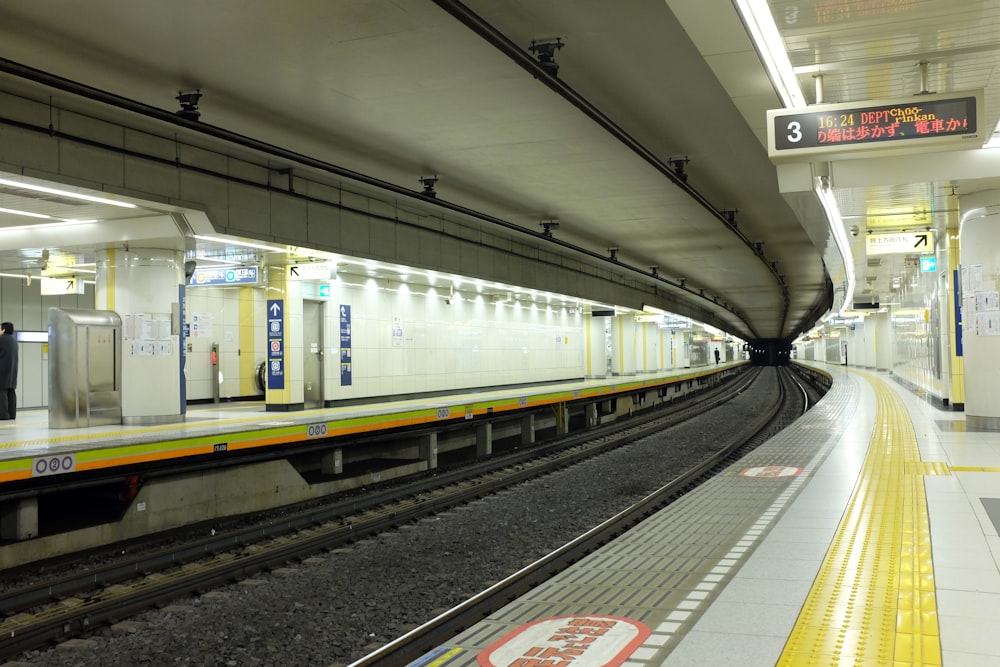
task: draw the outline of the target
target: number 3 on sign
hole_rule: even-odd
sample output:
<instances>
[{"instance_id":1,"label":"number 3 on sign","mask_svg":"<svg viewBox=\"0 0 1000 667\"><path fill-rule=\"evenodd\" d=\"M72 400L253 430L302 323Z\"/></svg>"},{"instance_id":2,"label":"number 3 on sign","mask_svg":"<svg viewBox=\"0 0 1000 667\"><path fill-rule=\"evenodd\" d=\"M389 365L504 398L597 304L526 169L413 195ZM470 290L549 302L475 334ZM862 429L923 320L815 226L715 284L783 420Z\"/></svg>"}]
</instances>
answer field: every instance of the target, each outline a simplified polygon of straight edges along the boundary
<instances>
[{"instance_id":1,"label":"number 3 on sign","mask_svg":"<svg viewBox=\"0 0 1000 667\"><path fill-rule=\"evenodd\" d=\"M801 129L801 123L797 121L790 121L787 127L789 133L787 136L787 140L791 143L796 143L802 140L803 136Z\"/></svg>"}]
</instances>

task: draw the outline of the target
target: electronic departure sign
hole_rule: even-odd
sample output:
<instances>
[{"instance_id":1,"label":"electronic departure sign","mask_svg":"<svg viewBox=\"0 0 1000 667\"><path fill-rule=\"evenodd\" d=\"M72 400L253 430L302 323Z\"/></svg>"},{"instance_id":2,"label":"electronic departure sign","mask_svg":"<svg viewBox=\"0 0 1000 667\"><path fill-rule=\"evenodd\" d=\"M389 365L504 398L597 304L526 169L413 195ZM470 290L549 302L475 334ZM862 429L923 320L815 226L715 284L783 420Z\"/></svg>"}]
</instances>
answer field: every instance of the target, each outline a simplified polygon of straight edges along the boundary
<instances>
[{"instance_id":1,"label":"electronic departure sign","mask_svg":"<svg viewBox=\"0 0 1000 667\"><path fill-rule=\"evenodd\" d=\"M827 153L842 153L845 158L858 151L903 149L908 150L930 148L941 150L952 148L978 148L982 145L980 125L982 114L982 94L977 92L946 95L924 95L896 101L873 101L861 103L817 105L804 109L768 110L769 157L776 160Z\"/></svg>"}]
</instances>

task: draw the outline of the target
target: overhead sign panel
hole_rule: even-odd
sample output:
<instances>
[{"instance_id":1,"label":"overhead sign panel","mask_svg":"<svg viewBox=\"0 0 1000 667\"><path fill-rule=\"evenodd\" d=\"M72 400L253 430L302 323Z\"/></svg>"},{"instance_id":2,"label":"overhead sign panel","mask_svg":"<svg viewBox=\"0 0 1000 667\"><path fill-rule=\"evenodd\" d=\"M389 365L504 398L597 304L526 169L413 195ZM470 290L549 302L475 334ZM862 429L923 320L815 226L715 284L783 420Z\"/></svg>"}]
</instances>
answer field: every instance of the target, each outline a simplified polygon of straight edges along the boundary
<instances>
[{"instance_id":1,"label":"overhead sign panel","mask_svg":"<svg viewBox=\"0 0 1000 667\"><path fill-rule=\"evenodd\" d=\"M883 233L871 233L866 236L866 251L868 255L907 253L933 252L935 248L934 231L922 231L920 232Z\"/></svg>"},{"instance_id":2,"label":"overhead sign panel","mask_svg":"<svg viewBox=\"0 0 1000 667\"><path fill-rule=\"evenodd\" d=\"M909 151L931 147L938 151L953 148L980 148L985 137L980 127L983 110L981 92L945 95L925 95L899 100L886 100L841 104L817 105L804 109L768 110L768 155L775 160L839 153L845 158L862 151Z\"/></svg>"},{"instance_id":3,"label":"overhead sign panel","mask_svg":"<svg viewBox=\"0 0 1000 667\"><path fill-rule=\"evenodd\" d=\"M332 266L328 263L303 263L305 264L288 265L288 278L291 280L330 280L332 273Z\"/></svg>"},{"instance_id":4,"label":"overhead sign panel","mask_svg":"<svg viewBox=\"0 0 1000 667\"><path fill-rule=\"evenodd\" d=\"M69 277L65 278L41 278L40 283L40 295L47 295L84 294L84 281L77 277Z\"/></svg>"},{"instance_id":5,"label":"overhead sign panel","mask_svg":"<svg viewBox=\"0 0 1000 667\"><path fill-rule=\"evenodd\" d=\"M245 266L243 267L200 269L195 271L192 275L188 285L193 286L247 285L258 284L258 266Z\"/></svg>"}]
</instances>

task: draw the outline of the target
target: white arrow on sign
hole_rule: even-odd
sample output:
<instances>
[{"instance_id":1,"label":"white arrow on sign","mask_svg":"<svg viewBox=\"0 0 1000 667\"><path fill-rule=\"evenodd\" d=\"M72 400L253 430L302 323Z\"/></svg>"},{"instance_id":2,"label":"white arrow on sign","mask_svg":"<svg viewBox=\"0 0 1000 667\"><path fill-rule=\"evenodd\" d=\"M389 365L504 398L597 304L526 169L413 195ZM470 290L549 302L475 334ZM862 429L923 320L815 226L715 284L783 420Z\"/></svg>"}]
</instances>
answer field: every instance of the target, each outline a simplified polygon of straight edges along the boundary
<instances>
[{"instance_id":1,"label":"white arrow on sign","mask_svg":"<svg viewBox=\"0 0 1000 667\"><path fill-rule=\"evenodd\" d=\"M281 313L281 307L278 303L273 303L270 308L271 310L271 315L275 317L279 316Z\"/></svg>"}]
</instances>

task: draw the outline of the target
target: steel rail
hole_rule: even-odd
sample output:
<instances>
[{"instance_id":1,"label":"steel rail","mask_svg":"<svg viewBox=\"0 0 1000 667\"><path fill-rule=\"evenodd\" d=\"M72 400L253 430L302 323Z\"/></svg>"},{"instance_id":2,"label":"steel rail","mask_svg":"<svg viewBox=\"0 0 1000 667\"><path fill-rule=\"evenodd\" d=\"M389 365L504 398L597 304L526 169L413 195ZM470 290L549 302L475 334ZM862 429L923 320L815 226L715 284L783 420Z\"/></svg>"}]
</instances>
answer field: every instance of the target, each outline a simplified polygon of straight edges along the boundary
<instances>
[{"instance_id":1,"label":"steel rail","mask_svg":"<svg viewBox=\"0 0 1000 667\"><path fill-rule=\"evenodd\" d=\"M16 623L9 618L0 625L0 659L70 637L175 598L218 585L316 553L419 518L467 502L642 437L724 403L728 399L748 389L757 374L750 373L734 386L720 387L702 400L671 415L651 415L640 423L613 424L566 439L518 455L478 464L480 474L490 466L504 465L506 473L462 484L462 478L469 478L467 469L444 474L451 485L439 498L411 498L415 494L428 492L407 487L408 502L374 510L371 500L357 511L366 512L365 518L345 522L332 508L291 517L273 526L256 527L234 534L220 535L177 550L167 551L88 573L63 582L51 582L6 596L2 604L7 614L34 604L51 603L52 595L77 594L170 566L183 565L177 572L154 581L145 580L134 586L96 592L73 607L55 609ZM219 557L211 564L183 563L183 559L212 554L214 549L247 546L241 539L274 538L293 527L303 533L252 553L242 553L233 557ZM542 455L552 457L533 466L524 466L525 461ZM440 487L443 481L440 475L424 484ZM322 522L340 521L339 525L320 528ZM581 448L582 442L597 442L588 448ZM557 447L571 450L558 456ZM384 493L400 495L399 488Z\"/></svg>"},{"instance_id":2,"label":"steel rail","mask_svg":"<svg viewBox=\"0 0 1000 667\"><path fill-rule=\"evenodd\" d=\"M723 448L708 459L628 508L551 553L453 608L349 665L348 667L394 667L411 662L440 646L457 634L544 582L610 541L691 489L707 476L712 475L750 440L767 427L781 410L785 400L785 387L782 381L778 397L740 434L731 436Z\"/></svg>"}]
</instances>

